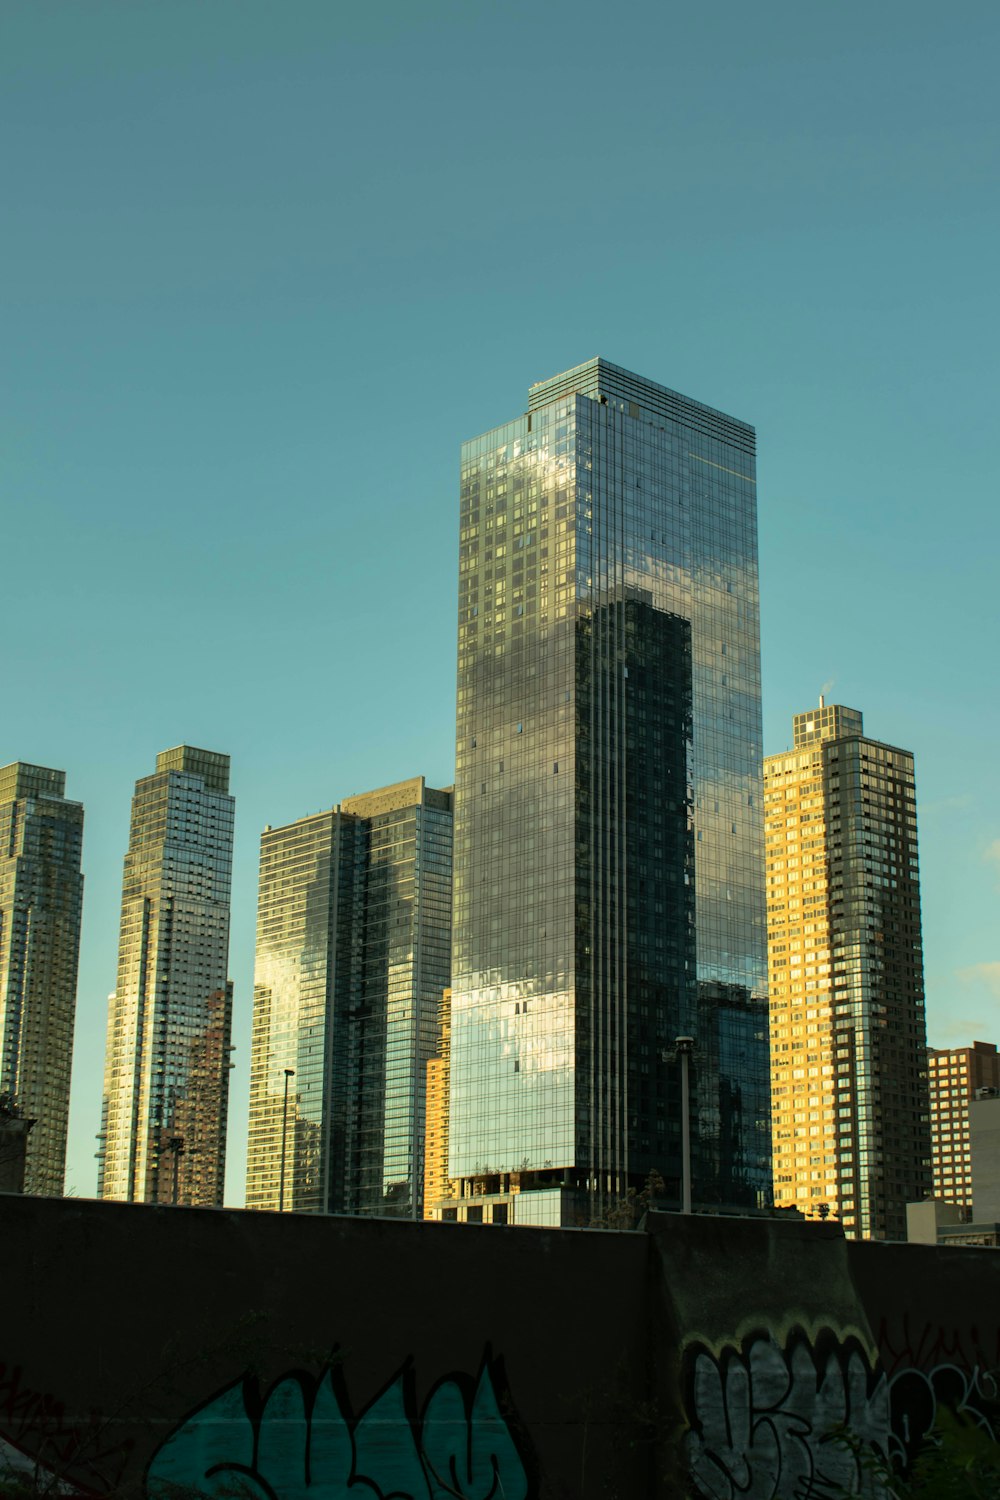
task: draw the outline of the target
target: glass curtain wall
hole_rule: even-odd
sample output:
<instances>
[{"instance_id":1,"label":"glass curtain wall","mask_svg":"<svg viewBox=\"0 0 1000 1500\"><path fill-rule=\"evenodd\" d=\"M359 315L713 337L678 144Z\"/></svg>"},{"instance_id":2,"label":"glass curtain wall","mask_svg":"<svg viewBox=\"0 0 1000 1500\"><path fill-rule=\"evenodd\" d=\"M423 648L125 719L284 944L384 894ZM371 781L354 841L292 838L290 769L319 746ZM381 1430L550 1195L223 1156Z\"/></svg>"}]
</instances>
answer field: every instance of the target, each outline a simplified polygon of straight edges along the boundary
<instances>
[{"instance_id":1,"label":"glass curtain wall","mask_svg":"<svg viewBox=\"0 0 1000 1500\"><path fill-rule=\"evenodd\" d=\"M521 1188L559 1183L587 1190L597 1217L655 1166L672 1194L679 1192L679 1084L671 1047L677 1034L694 1035L695 1194L704 1203L756 1204L768 1200L770 1173L762 837L759 646L753 429L597 359L531 389L526 416L465 445L462 455L454 949L453 955L451 1173L468 1181L517 1173Z\"/></svg>"},{"instance_id":2,"label":"glass curtain wall","mask_svg":"<svg viewBox=\"0 0 1000 1500\"><path fill-rule=\"evenodd\" d=\"M264 834L262 841L255 994L247 1196L249 1207L415 1217L421 1216L426 1063L436 1052L438 1007L450 973L452 793L428 788L418 779L347 800L334 810Z\"/></svg>"}]
</instances>

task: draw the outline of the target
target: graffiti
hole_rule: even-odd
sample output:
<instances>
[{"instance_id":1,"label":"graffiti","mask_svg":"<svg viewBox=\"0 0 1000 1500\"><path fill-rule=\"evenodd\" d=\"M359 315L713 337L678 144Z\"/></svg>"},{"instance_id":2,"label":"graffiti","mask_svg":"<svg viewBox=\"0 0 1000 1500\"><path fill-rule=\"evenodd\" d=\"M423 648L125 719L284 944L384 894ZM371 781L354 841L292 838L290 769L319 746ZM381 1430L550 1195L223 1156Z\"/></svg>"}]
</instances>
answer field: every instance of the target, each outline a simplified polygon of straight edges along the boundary
<instances>
[{"instance_id":1,"label":"graffiti","mask_svg":"<svg viewBox=\"0 0 1000 1500\"><path fill-rule=\"evenodd\" d=\"M882 1364L891 1380L899 1369L931 1369L938 1365L958 1366L970 1373L976 1370L987 1370L1000 1368L1000 1326L981 1327L976 1323L948 1328L926 1321L921 1324L911 1320L910 1312L905 1312L897 1319L882 1318L878 1330L878 1346Z\"/></svg>"},{"instance_id":2,"label":"graffiti","mask_svg":"<svg viewBox=\"0 0 1000 1500\"><path fill-rule=\"evenodd\" d=\"M26 1384L21 1366L0 1363L0 1429L4 1444L0 1458L4 1470L47 1475L56 1482L72 1475L77 1487L103 1489L113 1487L124 1471L129 1455L129 1444L113 1440L110 1425L93 1411L84 1422L67 1420L64 1404L51 1394L38 1392ZM52 1484L51 1488L69 1487Z\"/></svg>"},{"instance_id":3,"label":"graffiti","mask_svg":"<svg viewBox=\"0 0 1000 1500\"><path fill-rule=\"evenodd\" d=\"M922 1447L938 1440L935 1431L940 1410L946 1409L961 1422L971 1423L995 1441L1000 1435L1000 1329L973 1324L949 1327L912 1318L908 1310L892 1325L883 1317L878 1334L880 1360L889 1378L891 1428L890 1443L892 1460L896 1469L909 1473Z\"/></svg>"},{"instance_id":4,"label":"graffiti","mask_svg":"<svg viewBox=\"0 0 1000 1500\"><path fill-rule=\"evenodd\" d=\"M168 1500L179 1492L248 1497L259 1500L407 1500L527 1500L536 1493L497 1398L492 1376L500 1369L486 1354L476 1383L459 1374L445 1378L431 1392L417 1418L412 1368L407 1364L354 1420L336 1369L328 1368L318 1379L298 1374L284 1375L262 1399L253 1380L236 1381L192 1414L159 1448L147 1470L147 1494L154 1500Z\"/></svg>"},{"instance_id":5,"label":"graffiti","mask_svg":"<svg viewBox=\"0 0 1000 1500\"><path fill-rule=\"evenodd\" d=\"M856 1338L840 1339L827 1329L813 1341L799 1328L782 1346L771 1333L761 1330L717 1354L699 1342L686 1351L688 1417L687 1458L698 1491L713 1500L785 1497L790 1500L846 1494L882 1494L866 1456L897 1473L908 1474L922 1450L939 1439L934 1429L942 1407L995 1440L1000 1432L1000 1380L976 1364L941 1362L916 1368L907 1358L947 1349L958 1354L958 1339L924 1333L915 1349L895 1350L891 1378L881 1360L873 1365Z\"/></svg>"},{"instance_id":6,"label":"graffiti","mask_svg":"<svg viewBox=\"0 0 1000 1500\"><path fill-rule=\"evenodd\" d=\"M920 1451L926 1444L937 1440L934 1434L940 1408L947 1408L956 1418L973 1424L995 1440L1000 1432L1000 1393L996 1375L976 1369L969 1371L952 1364L940 1364L928 1370L902 1369L890 1381L891 1438L890 1449L893 1462L900 1469L908 1473Z\"/></svg>"},{"instance_id":7,"label":"graffiti","mask_svg":"<svg viewBox=\"0 0 1000 1500\"><path fill-rule=\"evenodd\" d=\"M685 1352L685 1385L689 1424L685 1455L698 1493L713 1500L827 1500L843 1494L876 1495L884 1493L865 1460L868 1455L885 1461L890 1441L889 1393L885 1373L871 1362L857 1338L842 1339L826 1328L813 1339L797 1328L781 1346L766 1329L747 1336L738 1347L729 1344L718 1354L703 1343L690 1344ZM837 1436L849 1431L850 1445Z\"/></svg>"}]
</instances>

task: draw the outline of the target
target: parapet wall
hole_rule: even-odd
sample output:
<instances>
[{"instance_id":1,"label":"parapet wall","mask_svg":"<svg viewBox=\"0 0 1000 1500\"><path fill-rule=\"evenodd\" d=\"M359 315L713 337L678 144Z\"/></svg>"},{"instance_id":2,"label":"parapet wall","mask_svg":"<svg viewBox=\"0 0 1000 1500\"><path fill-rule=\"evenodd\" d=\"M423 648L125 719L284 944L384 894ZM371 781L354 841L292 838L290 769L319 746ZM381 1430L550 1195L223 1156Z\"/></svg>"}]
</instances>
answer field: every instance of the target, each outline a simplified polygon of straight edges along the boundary
<instances>
[{"instance_id":1,"label":"parapet wall","mask_svg":"<svg viewBox=\"0 0 1000 1500\"><path fill-rule=\"evenodd\" d=\"M992 1250L848 1244L833 1225L651 1214L645 1233L534 1230L153 1207L5 1196L0 1198L5 1263L0 1300L0 1433L8 1465L37 1469L46 1482L98 1495L237 1494L297 1500L445 1500L543 1500L663 1497L827 1497L859 1490L865 1453L907 1462L933 1421L938 1402L969 1411L1000 1433L994 1374L1000 1366L1000 1257ZM852 1431L855 1447L828 1440L832 1430Z\"/></svg>"}]
</instances>

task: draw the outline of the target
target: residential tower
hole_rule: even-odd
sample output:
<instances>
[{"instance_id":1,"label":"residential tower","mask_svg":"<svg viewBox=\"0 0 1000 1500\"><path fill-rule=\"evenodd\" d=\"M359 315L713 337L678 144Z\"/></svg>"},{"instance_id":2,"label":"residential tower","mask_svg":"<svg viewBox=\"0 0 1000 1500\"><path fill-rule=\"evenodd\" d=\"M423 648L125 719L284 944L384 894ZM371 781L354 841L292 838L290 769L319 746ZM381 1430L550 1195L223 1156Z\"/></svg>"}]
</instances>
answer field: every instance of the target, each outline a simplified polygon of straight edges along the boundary
<instances>
[{"instance_id":1,"label":"residential tower","mask_svg":"<svg viewBox=\"0 0 1000 1500\"><path fill-rule=\"evenodd\" d=\"M765 760L773 1144L776 1206L797 1208L808 1217L837 1219L851 1238L906 1239L906 1203L921 1200L930 1189L930 1144L914 765L911 752L865 737L861 712L821 700L818 708L793 717L793 749Z\"/></svg>"},{"instance_id":2,"label":"residential tower","mask_svg":"<svg viewBox=\"0 0 1000 1500\"><path fill-rule=\"evenodd\" d=\"M83 891L81 867L84 811L82 804L65 798L65 772L18 761L0 769L0 1096L10 1119L9 1137L21 1132L26 1148L24 1191L36 1194L63 1194Z\"/></svg>"},{"instance_id":3,"label":"residential tower","mask_svg":"<svg viewBox=\"0 0 1000 1500\"><path fill-rule=\"evenodd\" d=\"M233 988L227 980L234 811L234 800L229 793L229 756L184 745L158 754L155 773L136 782L124 869L117 982L109 1004L98 1192L103 1199L220 1206L223 1198Z\"/></svg>"}]
</instances>

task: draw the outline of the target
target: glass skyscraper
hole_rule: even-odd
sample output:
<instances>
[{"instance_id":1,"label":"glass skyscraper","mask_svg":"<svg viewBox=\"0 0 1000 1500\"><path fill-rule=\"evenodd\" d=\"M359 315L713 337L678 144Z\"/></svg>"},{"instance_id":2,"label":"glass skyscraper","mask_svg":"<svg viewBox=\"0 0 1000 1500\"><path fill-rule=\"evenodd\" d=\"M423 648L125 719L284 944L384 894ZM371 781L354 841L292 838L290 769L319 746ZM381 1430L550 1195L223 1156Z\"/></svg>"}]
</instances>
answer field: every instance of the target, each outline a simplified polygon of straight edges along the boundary
<instances>
[{"instance_id":1,"label":"glass skyscraper","mask_svg":"<svg viewBox=\"0 0 1000 1500\"><path fill-rule=\"evenodd\" d=\"M14 763L0 769L0 1092L16 1102L23 1116L35 1121L28 1135L24 1187L31 1194L59 1195L63 1193L83 889L81 865L84 810L80 803L65 799L65 772L24 763Z\"/></svg>"},{"instance_id":2,"label":"glass skyscraper","mask_svg":"<svg viewBox=\"0 0 1000 1500\"><path fill-rule=\"evenodd\" d=\"M431 789L419 778L346 800L333 809L263 833L261 842L246 1203L250 1208L417 1217L421 1214L426 1065L436 1049L438 1008L449 977L451 931L452 791Z\"/></svg>"},{"instance_id":3,"label":"glass skyscraper","mask_svg":"<svg viewBox=\"0 0 1000 1500\"><path fill-rule=\"evenodd\" d=\"M158 754L155 774L138 780L133 798L129 847L125 856L117 982L109 1003L98 1193L108 1199L219 1206L223 1196L233 988L227 979L234 807L229 791L229 756L182 745Z\"/></svg>"},{"instance_id":4,"label":"glass skyscraper","mask_svg":"<svg viewBox=\"0 0 1000 1500\"><path fill-rule=\"evenodd\" d=\"M597 358L531 388L527 414L468 443L462 449L450 1144L450 1175L462 1183L459 1217L522 1223L601 1222L653 1172L663 1177L667 1199L680 1196L680 1081L673 1043L680 1034L695 1037L692 1091L694 1198L703 1204L756 1205L768 1201L770 1173L754 431L750 426Z\"/></svg>"}]
</instances>

